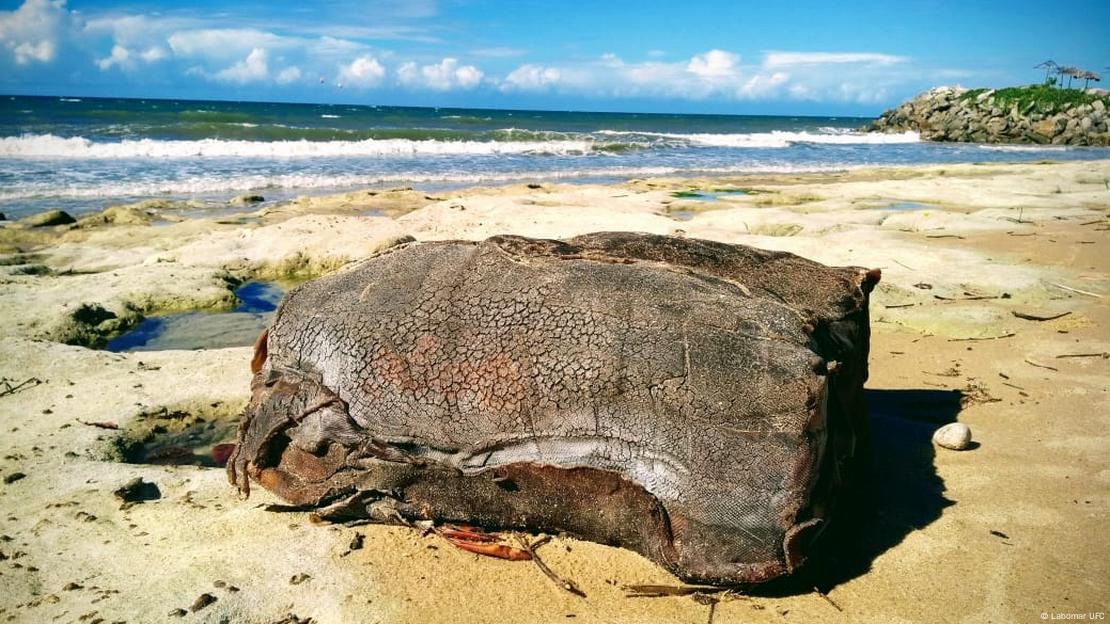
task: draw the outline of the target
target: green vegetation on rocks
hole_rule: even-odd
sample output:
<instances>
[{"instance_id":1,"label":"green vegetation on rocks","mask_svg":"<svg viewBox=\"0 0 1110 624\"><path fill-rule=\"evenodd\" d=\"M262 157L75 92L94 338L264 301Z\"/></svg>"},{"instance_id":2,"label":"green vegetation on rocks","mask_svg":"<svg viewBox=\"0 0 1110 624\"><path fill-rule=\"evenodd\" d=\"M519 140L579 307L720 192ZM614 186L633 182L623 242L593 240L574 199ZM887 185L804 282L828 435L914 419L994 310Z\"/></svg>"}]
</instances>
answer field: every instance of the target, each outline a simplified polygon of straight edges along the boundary
<instances>
[{"instance_id":1,"label":"green vegetation on rocks","mask_svg":"<svg viewBox=\"0 0 1110 624\"><path fill-rule=\"evenodd\" d=\"M1052 109L1064 109L1069 107L1102 101L1104 105L1110 104L1110 97L1091 93L1075 89L1062 89L1043 84L1019 87L1012 87L994 90L984 89L971 89L962 94L959 99L966 101L975 100L986 93L998 104L1009 109L1016 102L1020 110L1031 110L1035 108L1044 111Z\"/></svg>"}]
</instances>

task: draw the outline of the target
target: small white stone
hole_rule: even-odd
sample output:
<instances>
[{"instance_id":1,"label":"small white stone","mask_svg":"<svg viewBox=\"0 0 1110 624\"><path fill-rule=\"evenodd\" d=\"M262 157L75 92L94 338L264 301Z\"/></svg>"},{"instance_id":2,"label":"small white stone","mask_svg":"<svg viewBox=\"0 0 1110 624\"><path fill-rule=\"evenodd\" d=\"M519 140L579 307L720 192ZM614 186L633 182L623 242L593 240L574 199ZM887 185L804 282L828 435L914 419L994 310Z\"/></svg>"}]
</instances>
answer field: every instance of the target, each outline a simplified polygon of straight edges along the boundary
<instances>
[{"instance_id":1,"label":"small white stone","mask_svg":"<svg viewBox=\"0 0 1110 624\"><path fill-rule=\"evenodd\" d=\"M972 437L970 428L965 424L956 422L948 424L936 430L932 438L933 443L942 447L953 450L966 450L970 445Z\"/></svg>"}]
</instances>

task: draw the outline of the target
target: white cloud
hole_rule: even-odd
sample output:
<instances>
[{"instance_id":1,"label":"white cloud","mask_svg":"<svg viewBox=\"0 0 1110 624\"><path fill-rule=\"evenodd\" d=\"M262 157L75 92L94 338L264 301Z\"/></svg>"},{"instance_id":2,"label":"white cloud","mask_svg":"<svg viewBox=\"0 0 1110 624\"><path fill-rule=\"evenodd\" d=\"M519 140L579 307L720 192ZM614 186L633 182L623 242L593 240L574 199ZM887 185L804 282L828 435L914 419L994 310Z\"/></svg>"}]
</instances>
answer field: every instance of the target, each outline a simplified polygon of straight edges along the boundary
<instances>
[{"instance_id":1,"label":"white cloud","mask_svg":"<svg viewBox=\"0 0 1110 624\"><path fill-rule=\"evenodd\" d=\"M15 63L19 65L27 65L33 63L49 63L56 57L60 32L67 24L70 14L65 8L65 0L26 0L17 10L0 12L0 44L10 52Z\"/></svg>"},{"instance_id":2,"label":"white cloud","mask_svg":"<svg viewBox=\"0 0 1110 624\"><path fill-rule=\"evenodd\" d=\"M783 52L774 51L765 53L764 66L770 68L782 68L803 65L856 64L882 65L890 65L904 62L909 60L905 57L876 53L842 53L820 52Z\"/></svg>"},{"instance_id":3,"label":"white cloud","mask_svg":"<svg viewBox=\"0 0 1110 624\"><path fill-rule=\"evenodd\" d=\"M891 85L904 84L913 80L916 74L901 65L910 63L906 57L874 53L791 52L769 52L757 63L742 64L740 55L724 50L714 49L683 60L666 62L655 59L631 63L613 54L606 54L592 61L546 66L528 64L520 65L499 82L501 90L555 90L560 93L602 97L643 97L697 100L713 97L728 100L745 100L778 98L875 103L889 96Z\"/></svg>"},{"instance_id":4,"label":"white cloud","mask_svg":"<svg viewBox=\"0 0 1110 624\"><path fill-rule=\"evenodd\" d=\"M221 81L242 84L266 80L269 76L268 59L268 54L265 48L256 47L249 53L245 59L217 73L214 78Z\"/></svg>"},{"instance_id":5,"label":"white cloud","mask_svg":"<svg viewBox=\"0 0 1110 624\"><path fill-rule=\"evenodd\" d=\"M460 66L457 59L448 57L437 64L419 66L413 62L404 63L397 69L397 76L400 83L405 86L443 91L454 89L470 89L479 85L484 75L482 71L471 65Z\"/></svg>"},{"instance_id":6,"label":"white cloud","mask_svg":"<svg viewBox=\"0 0 1110 624\"><path fill-rule=\"evenodd\" d=\"M715 49L704 54L693 56L687 65L686 70L705 80L712 81L733 79L739 74L740 56L729 52Z\"/></svg>"},{"instance_id":7,"label":"white cloud","mask_svg":"<svg viewBox=\"0 0 1110 624\"><path fill-rule=\"evenodd\" d=\"M293 37L284 37L268 32L255 29L193 29L174 32L168 37L167 42L174 55L181 57L194 57L225 60L239 57L256 49L272 50L297 48L304 45L304 40Z\"/></svg>"},{"instance_id":8,"label":"white cloud","mask_svg":"<svg viewBox=\"0 0 1110 624\"><path fill-rule=\"evenodd\" d=\"M109 56L96 60L96 64L102 71L106 71L110 69L114 66L122 67L128 64L131 56L130 50L118 44L113 46Z\"/></svg>"},{"instance_id":9,"label":"white cloud","mask_svg":"<svg viewBox=\"0 0 1110 624\"><path fill-rule=\"evenodd\" d=\"M24 65L34 61L45 63L52 61L55 56L55 42L50 40L41 40L36 43L28 42L23 42L16 46L13 50L17 64Z\"/></svg>"},{"instance_id":10,"label":"white cloud","mask_svg":"<svg viewBox=\"0 0 1110 624\"><path fill-rule=\"evenodd\" d=\"M117 43L112 47L109 56L95 60L95 63L100 70L107 71L114 67L126 70L134 69L140 61L144 63L153 63L166 58L166 51L158 47L152 47L140 52L135 51Z\"/></svg>"},{"instance_id":11,"label":"white cloud","mask_svg":"<svg viewBox=\"0 0 1110 624\"><path fill-rule=\"evenodd\" d=\"M783 72L774 72L772 73L759 73L752 76L743 82L737 91L737 95L742 98L753 98L765 97L777 91L780 86L785 84L790 79L789 75Z\"/></svg>"},{"instance_id":12,"label":"white cloud","mask_svg":"<svg viewBox=\"0 0 1110 624\"><path fill-rule=\"evenodd\" d=\"M562 75L559 69L551 67L545 67L529 64L520 66L507 75L501 85L501 90L506 91L515 89L526 90L539 90L558 83Z\"/></svg>"},{"instance_id":13,"label":"white cloud","mask_svg":"<svg viewBox=\"0 0 1110 624\"><path fill-rule=\"evenodd\" d=\"M385 69L374 56L360 56L349 64L340 68L339 81L354 87L374 87L380 85L385 76Z\"/></svg>"},{"instance_id":14,"label":"white cloud","mask_svg":"<svg viewBox=\"0 0 1110 624\"><path fill-rule=\"evenodd\" d=\"M301 70L295 66L290 66L278 73L275 80L278 84L282 84L284 85L296 82L301 78L302 74Z\"/></svg>"},{"instance_id":15,"label":"white cloud","mask_svg":"<svg viewBox=\"0 0 1110 624\"><path fill-rule=\"evenodd\" d=\"M724 94L731 90L741 74L738 55L720 50L712 50L683 61L665 62L654 60L642 62L627 62L613 54L605 54L596 60L582 64L544 67L532 65L522 65L509 74L501 83L503 90L537 90L554 87L561 92L577 93L605 97L677 97L685 99L699 99L714 94Z\"/></svg>"},{"instance_id":16,"label":"white cloud","mask_svg":"<svg viewBox=\"0 0 1110 624\"><path fill-rule=\"evenodd\" d=\"M144 62L151 63L164 59L168 56L166 51L162 48L156 46L152 46L139 54L139 56Z\"/></svg>"}]
</instances>

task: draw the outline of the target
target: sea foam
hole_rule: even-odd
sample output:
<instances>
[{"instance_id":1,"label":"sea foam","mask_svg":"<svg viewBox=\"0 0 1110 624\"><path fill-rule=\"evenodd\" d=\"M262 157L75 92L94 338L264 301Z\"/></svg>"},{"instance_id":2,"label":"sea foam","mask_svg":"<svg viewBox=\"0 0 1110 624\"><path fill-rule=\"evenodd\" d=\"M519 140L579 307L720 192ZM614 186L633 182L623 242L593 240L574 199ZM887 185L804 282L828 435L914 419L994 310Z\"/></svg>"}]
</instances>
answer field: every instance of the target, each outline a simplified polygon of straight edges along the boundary
<instances>
[{"instance_id":1,"label":"sea foam","mask_svg":"<svg viewBox=\"0 0 1110 624\"><path fill-rule=\"evenodd\" d=\"M90 182L66 186L47 182L30 182L8 188L0 187L0 201L39 199L46 197L67 198L102 198L215 195L226 193L272 189L317 189L340 190L392 184L422 184L456 186L491 183L517 182L523 180L595 180L670 175L681 173L707 174L782 173L843 171L855 167L835 166L752 165L748 164L694 169L663 166L626 166L520 172L472 172L456 170L435 173L414 171L374 174L311 174L295 173L271 175L194 176L169 180Z\"/></svg>"},{"instance_id":2,"label":"sea foam","mask_svg":"<svg viewBox=\"0 0 1110 624\"><path fill-rule=\"evenodd\" d=\"M587 154L593 150L593 140L561 141L451 141L396 139L370 139L358 141L251 141L208 139L196 140L125 140L117 142L94 142L82 137L63 137L47 134L0 138L0 158L114 159L155 158L159 159L241 157L278 159L347 156L432 155L554 154L561 155Z\"/></svg>"},{"instance_id":3,"label":"sea foam","mask_svg":"<svg viewBox=\"0 0 1110 624\"><path fill-rule=\"evenodd\" d=\"M822 133L779 131L752 133L721 134L717 133L675 133L635 132L604 130L597 133L615 136L625 135L647 137L683 142L695 146L745 148L784 148L801 143L842 145L863 144L889 144L916 143L921 140L917 132L893 134L850 132L836 132Z\"/></svg>"}]
</instances>

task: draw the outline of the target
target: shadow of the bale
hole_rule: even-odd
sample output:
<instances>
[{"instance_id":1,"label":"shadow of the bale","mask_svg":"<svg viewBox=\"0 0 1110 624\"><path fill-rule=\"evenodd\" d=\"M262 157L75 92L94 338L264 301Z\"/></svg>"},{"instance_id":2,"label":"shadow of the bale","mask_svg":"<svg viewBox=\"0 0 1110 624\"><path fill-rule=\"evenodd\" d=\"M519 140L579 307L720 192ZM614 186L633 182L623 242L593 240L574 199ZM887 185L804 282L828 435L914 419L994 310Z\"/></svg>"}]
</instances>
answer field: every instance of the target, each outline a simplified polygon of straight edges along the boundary
<instances>
[{"instance_id":1,"label":"shadow of the bale","mask_svg":"<svg viewBox=\"0 0 1110 624\"><path fill-rule=\"evenodd\" d=\"M954 504L944 496L945 487L934 466L935 452L931 440L933 432L941 425L955 421L961 408L962 393L957 390L897 389L895 390L866 390L870 419L872 442L872 463L870 477L843 500L839 515L822 537L807 566L791 577L758 589L758 593L775 595L806 593L817 589L825 591L868 572L874 560L883 553L902 542L910 533L925 527L939 518L944 508Z\"/></svg>"}]
</instances>

